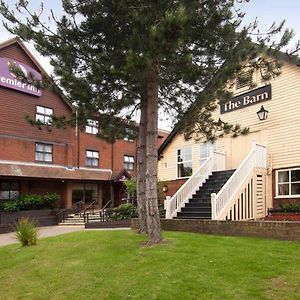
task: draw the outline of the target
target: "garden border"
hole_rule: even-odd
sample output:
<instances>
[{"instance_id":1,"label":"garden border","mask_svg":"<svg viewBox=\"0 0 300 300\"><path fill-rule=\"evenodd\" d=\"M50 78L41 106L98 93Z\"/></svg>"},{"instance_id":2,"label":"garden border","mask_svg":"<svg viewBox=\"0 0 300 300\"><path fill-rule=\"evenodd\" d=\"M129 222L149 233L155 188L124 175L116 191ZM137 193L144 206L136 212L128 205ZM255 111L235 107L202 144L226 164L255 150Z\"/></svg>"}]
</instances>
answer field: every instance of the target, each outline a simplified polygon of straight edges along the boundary
<instances>
[{"instance_id":1,"label":"garden border","mask_svg":"<svg viewBox=\"0 0 300 300\"><path fill-rule=\"evenodd\" d=\"M202 220L192 219L188 220L184 219L161 219L161 225L163 230L170 231L178 231L200 233L233 236L240 236L259 237L283 240L289 240L300 241L300 222L284 221L266 221L262 220L254 221L224 221ZM138 229L138 219L134 218L131 222L131 229L136 230Z\"/></svg>"}]
</instances>

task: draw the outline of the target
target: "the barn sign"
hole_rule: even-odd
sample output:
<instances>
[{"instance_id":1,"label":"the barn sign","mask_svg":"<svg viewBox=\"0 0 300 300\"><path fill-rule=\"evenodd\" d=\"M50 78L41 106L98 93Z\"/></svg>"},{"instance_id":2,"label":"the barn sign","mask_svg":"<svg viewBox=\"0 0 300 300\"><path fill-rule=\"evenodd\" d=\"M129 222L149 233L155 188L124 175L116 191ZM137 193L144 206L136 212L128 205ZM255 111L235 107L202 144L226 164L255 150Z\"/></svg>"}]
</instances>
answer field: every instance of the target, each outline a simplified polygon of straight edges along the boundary
<instances>
[{"instance_id":1,"label":"the barn sign","mask_svg":"<svg viewBox=\"0 0 300 300\"><path fill-rule=\"evenodd\" d=\"M12 66L20 69L23 73L26 78L30 78L33 77L35 81L42 81L42 75L36 71L32 68L25 64L21 63L17 61L2 57L0 57L0 86L13 89L19 91L30 94L36 96L42 96L42 90L37 88L34 84L31 84L27 82L24 82L18 78L11 70Z\"/></svg>"},{"instance_id":2,"label":"the barn sign","mask_svg":"<svg viewBox=\"0 0 300 300\"><path fill-rule=\"evenodd\" d=\"M271 85L268 85L251 91L247 93L234 97L233 99L229 101L224 103L220 103L220 113L222 114L246 107L269 100L271 100L272 95L271 90Z\"/></svg>"}]
</instances>

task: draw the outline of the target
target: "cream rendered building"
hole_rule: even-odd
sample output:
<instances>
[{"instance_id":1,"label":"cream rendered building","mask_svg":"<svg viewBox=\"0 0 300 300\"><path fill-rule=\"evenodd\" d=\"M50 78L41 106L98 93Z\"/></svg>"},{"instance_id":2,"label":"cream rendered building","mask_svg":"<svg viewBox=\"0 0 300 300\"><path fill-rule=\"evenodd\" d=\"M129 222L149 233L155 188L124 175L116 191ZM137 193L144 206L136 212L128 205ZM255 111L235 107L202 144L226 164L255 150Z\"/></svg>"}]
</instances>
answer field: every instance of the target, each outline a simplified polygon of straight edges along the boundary
<instances>
[{"instance_id":1,"label":"cream rendered building","mask_svg":"<svg viewBox=\"0 0 300 300\"><path fill-rule=\"evenodd\" d=\"M160 148L160 158L158 170L159 180L164 181L166 186L165 190L173 191L183 184L182 178L188 178L192 171L192 178L198 172L200 167L215 150L223 155L223 166L219 166L218 170L242 169L241 164L253 149L254 144L265 146L264 163L254 166L256 174L259 169L259 177L252 175L244 168L244 178L241 178L241 173L235 175L236 181L239 176L239 182L234 183L234 179L230 178L232 186L227 198L223 207L223 216L216 216L212 211L212 217L218 219L242 219L232 216L233 210L239 209L238 214L246 215L246 211L242 212L249 203L242 203L252 192L252 197L250 201L254 207L262 206L259 214L255 208L252 215L248 214L246 219L264 217L267 213L267 209L278 205L283 201L295 201L300 198L300 69L297 63L292 63L285 60L281 70L281 74L267 84L262 81L258 73L254 73L252 79L256 86L254 89L249 89L249 85L238 87L235 83L234 92L234 97L230 103L219 105L214 114L215 120L219 118L232 124L238 123L243 127L250 127L249 135L235 137L227 136L217 140L214 145L193 140L186 141L183 135L174 130ZM171 202L177 202L175 206L167 201L166 205L173 205L172 217L176 216L189 200L181 200L186 196L191 197L199 187L195 186L192 189L185 187L178 200L178 194L172 197ZM257 113L262 106L269 112L266 120L259 120ZM198 183L202 186L214 170L209 170L205 179L201 179ZM249 176L253 178L252 187L247 184L247 180ZM234 206L235 200L238 196L243 199ZM219 204L212 201L212 208Z\"/></svg>"}]
</instances>

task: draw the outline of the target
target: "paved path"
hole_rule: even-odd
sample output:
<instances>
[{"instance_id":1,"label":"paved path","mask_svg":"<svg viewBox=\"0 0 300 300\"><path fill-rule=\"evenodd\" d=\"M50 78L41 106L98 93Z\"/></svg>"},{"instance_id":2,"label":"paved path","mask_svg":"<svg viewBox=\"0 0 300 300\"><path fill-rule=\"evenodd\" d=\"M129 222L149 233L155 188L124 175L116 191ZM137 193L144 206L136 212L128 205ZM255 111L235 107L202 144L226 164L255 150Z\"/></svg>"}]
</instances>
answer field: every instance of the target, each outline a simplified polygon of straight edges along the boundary
<instances>
[{"instance_id":1,"label":"paved path","mask_svg":"<svg viewBox=\"0 0 300 300\"><path fill-rule=\"evenodd\" d=\"M51 226L47 227L40 227L39 230L39 237L44 238L42 237L47 237L54 236L67 233L84 230L84 226L64 226L66 227L60 226ZM0 246L2 246L10 244L17 243L17 241L14 236L14 232L9 232L11 233L0 234Z\"/></svg>"},{"instance_id":2,"label":"paved path","mask_svg":"<svg viewBox=\"0 0 300 300\"><path fill-rule=\"evenodd\" d=\"M94 228L89 229L85 229L84 226L51 226L47 227L40 227L39 230L39 237L41 238L60 235L62 234L86 230L86 231L95 230L103 231L110 230L130 230L130 228L108 228L92 229ZM3 246L7 245L17 243L17 241L14 236L14 232L9 233L1 234L0 235L0 246Z\"/></svg>"}]
</instances>

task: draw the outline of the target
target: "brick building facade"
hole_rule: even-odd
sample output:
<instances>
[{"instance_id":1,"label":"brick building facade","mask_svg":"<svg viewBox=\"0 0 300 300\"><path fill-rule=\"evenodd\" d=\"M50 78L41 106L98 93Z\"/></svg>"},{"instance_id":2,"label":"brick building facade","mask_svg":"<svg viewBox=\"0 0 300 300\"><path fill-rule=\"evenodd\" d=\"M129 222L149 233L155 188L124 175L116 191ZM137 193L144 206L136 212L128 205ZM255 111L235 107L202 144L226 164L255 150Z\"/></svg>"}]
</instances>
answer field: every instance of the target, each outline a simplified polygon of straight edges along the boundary
<instances>
[{"instance_id":1,"label":"brick building facade","mask_svg":"<svg viewBox=\"0 0 300 300\"><path fill-rule=\"evenodd\" d=\"M91 119L84 133L73 128L59 129L48 126L43 126L42 130L29 124L25 117L26 113L32 118L46 123L51 114L70 117L74 108L61 95L46 89L42 89L39 93L29 92L35 88L20 84L11 72L6 78L3 74L9 70L7 63L3 65L5 61L13 62L23 70L41 74L43 79L48 76L42 67L31 54L19 38L15 38L0 44L1 75L0 80L0 202L9 199L16 199L22 194L43 194L47 192L54 192L59 194L61 199L60 207L70 207L78 201L84 201L87 205L95 200L100 208L111 199L113 207L121 204L125 194L122 181L127 177L135 176L136 164L136 148L137 142L126 139L116 141L113 145L96 137L96 126ZM160 130L158 144L162 143L168 133ZM8 84L15 84L9 87Z\"/></svg>"}]
</instances>

